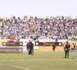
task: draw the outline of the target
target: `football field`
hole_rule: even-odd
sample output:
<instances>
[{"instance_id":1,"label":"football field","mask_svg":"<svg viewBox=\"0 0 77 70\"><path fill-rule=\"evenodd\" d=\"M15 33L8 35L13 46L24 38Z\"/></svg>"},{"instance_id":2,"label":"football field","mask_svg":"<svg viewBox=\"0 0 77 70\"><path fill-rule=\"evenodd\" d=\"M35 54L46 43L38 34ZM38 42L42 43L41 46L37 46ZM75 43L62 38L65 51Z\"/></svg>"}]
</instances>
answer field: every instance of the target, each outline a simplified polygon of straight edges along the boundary
<instances>
[{"instance_id":1,"label":"football field","mask_svg":"<svg viewBox=\"0 0 77 70\"><path fill-rule=\"evenodd\" d=\"M73 58L65 59L64 56L64 52L35 52L34 55L30 56L32 55L28 55L27 53L22 54L24 53L0 53L0 70L77 70L77 58Z\"/></svg>"}]
</instances>

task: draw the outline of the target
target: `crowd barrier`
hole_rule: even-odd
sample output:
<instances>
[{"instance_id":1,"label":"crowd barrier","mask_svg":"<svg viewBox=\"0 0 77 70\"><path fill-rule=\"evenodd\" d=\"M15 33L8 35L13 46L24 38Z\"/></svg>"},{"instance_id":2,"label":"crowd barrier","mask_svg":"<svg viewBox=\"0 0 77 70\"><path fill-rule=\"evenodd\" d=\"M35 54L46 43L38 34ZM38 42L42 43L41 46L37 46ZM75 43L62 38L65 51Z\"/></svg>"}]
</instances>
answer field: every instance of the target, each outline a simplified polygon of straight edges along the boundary
<instances>
[{"instance_id":1,"label":"crowd barrier","mask_svg":"<svg viewBox=\"0 0 77 70\"><path fill-rule=\"evenodd\" d=\"M12 48L8 47L10 48L6 47L1 48L3 47L0 48L0 53L22 53L23 51L23 49L19 47L18 48L16 47L17 48Z\"/></svg>"}]
</instances>

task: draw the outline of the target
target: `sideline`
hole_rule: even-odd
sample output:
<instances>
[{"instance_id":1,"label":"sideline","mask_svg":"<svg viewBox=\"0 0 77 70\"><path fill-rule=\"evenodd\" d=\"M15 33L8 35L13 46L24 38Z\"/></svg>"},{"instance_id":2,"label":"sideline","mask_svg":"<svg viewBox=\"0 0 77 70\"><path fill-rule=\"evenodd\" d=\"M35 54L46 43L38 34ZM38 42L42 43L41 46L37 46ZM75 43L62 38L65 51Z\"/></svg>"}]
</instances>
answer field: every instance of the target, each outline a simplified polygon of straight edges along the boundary
<instances>
[{"instance_id":1,"label":"sideline","mask_svg":"<svg viewBox=\"0 0 77 70\"><path fill-rule=\"evenodd\" d=\"M22 66L13 65L12 67L24 70L32 70L26 67Z\"/></svg>"}]
</instances>

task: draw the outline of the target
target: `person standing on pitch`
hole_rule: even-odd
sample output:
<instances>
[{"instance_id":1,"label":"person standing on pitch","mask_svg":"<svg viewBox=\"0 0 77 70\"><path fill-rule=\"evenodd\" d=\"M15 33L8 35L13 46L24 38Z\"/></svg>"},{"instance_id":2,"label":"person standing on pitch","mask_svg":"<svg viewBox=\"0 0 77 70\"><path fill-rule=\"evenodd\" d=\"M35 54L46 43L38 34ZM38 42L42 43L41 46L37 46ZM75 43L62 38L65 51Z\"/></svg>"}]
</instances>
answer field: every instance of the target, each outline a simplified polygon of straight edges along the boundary
<instances>
[{"instance_id":1,"label":"person standing on pitch","mask_svg":"<svg viewBox=\"0 0 77 70\"><path fill-rule=\"evenodd\" d=\"M69 58L69 55L70 45L67 41L64 48L65 56L65 58Z\"/></svg>"},{"instance_id":2,"label":"person standing on pitch","mask_svg":"<svg viewBox=\"0 0 77 70\"><path fill-rule=\"evenodd\" d=\"M55 51L56 45L54 42L52 46L53 51Z\"/></svg>"},{"instance_id":3,"label":"person standing on pitch","mask_svg":"<svg viewBox=\"0 0 77 70\"><path fill-rule=\"evenodd\" d=\"M53 43L52 47L53 51L55 51L58 41L58 39L55 39L57 40Z\"/></svg>"},{"instance_id":4,"label":"person standing on pitch","mask_svg":"<svg viewBox=\"0 0 77 70\"><path fill-rule=\"evenodd\" d=\"M73 51L76 47L76 44L74 42L73 45Z\"/></svg>"},{"instance_id":5,"label":"person standing on pitch","mask_svg":"<svg viewBox=\"0 0 77 70\"><path fill-rule=\"evenodd\" d=\"M27 50L29 55L33 55L34 51L34 46L32 42L31 41L30 39L29 42L27 44Z\"/></svg>"}]
</instances>

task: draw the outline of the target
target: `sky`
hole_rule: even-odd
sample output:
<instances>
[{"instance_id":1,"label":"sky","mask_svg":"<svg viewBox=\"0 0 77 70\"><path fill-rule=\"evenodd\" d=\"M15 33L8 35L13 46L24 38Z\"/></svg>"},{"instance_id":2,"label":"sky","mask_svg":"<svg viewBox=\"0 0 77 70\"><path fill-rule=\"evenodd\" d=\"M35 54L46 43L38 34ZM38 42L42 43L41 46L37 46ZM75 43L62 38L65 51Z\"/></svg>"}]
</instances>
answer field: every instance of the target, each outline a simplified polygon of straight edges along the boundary
<instances>
[{"instance_id":1,"label":"sky","mask_svg":"<svg viewBox=\"0 0 77 70\"><path fill-rule=\"evenodd\" d=\"M45 16L77 16L77 3L76 5L77 1L77 0L0 0L0 16L38 16L42 17Z\"/></svg>"}]
</instances>

